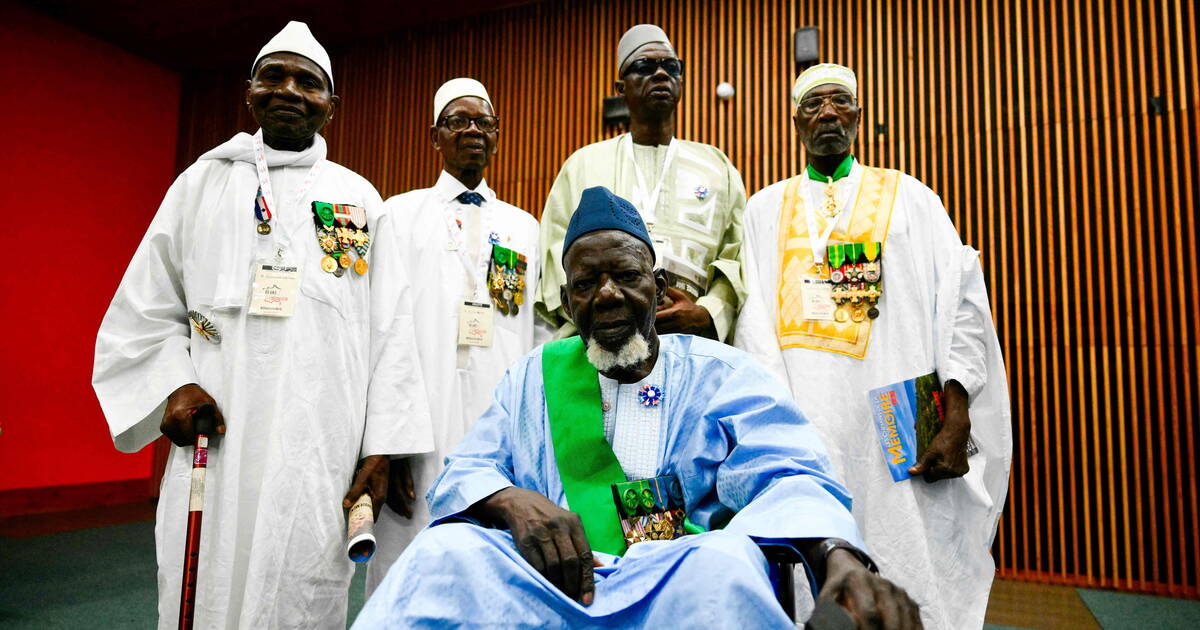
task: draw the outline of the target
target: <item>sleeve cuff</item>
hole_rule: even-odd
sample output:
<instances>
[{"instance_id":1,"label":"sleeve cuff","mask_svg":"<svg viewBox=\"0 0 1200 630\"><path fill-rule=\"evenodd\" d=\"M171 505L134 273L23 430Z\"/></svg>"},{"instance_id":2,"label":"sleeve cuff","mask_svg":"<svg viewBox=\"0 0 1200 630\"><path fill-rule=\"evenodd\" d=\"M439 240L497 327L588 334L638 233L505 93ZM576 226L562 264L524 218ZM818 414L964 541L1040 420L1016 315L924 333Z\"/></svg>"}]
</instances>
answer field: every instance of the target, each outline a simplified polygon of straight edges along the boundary
<instances>
[{"instance_id":1,"label":"sleeve cuff","mask_svg":"<svg viewBox=\"0 0 1200 630\"><path fill-rule=\"evenodd\" d=\"M723 342L727 339L733 324L733 310L722 300L712 295L706 295L697 299L696 304L706 309L709 313L715 327L719 341Z\"/></svg>"}]
</instances>

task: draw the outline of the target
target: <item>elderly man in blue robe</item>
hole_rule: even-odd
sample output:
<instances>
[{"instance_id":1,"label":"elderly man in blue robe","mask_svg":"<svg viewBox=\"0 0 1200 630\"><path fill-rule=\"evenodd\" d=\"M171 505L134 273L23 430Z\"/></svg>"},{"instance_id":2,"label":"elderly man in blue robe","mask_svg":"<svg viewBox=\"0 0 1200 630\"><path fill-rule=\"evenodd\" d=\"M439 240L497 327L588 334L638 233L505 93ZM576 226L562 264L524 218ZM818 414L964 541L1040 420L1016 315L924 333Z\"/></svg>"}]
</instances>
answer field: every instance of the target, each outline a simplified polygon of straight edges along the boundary
<instances>
[{"instance_id":1,"label":"elderly man in blue robe","mask_svg":"<svg viewBox=\"0 0 1200 630\"><path fill-rule=\"evenodd\" d=\"M536 348L510 368L496 389L493 402L457 449L427 495L434 521L402 554L357 619L354 628L583 628L704 627L790 628L794 625L777 602L760 545L790 546L806 564L820 604L840 605L860 628L920 628L918 609L902 590L875 574L851 514L849 493L831 474L824 448L782 384L742 351L697 336L655 334L655 304L664 296L665 278L653 272L654 246L635 207L601 186L585 190L569 224L562 251L567 279L560 296L581 335Z\"/></svg>"}]
</instances>

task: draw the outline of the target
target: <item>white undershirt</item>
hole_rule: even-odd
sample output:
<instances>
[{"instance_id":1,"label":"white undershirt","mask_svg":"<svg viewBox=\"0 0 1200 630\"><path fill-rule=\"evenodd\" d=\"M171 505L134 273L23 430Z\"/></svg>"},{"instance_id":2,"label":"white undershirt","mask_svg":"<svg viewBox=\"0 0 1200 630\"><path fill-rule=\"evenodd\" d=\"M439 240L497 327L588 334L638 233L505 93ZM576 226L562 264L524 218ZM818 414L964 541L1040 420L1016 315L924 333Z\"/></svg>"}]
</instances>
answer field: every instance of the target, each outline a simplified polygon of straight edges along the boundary
<instances>
[{"instance_id":1,"label":"white undershirt","mask_svg":"<svg viewBox=\"0 0 1200 630\"><path fill-rule=\"evenodd\" d=\"M663 402L655 406L644 406L639 401L639 392L644 385L656 385L663 393L663 398L671 394L664 389L663 372L660 359L647 377L635 383L624 384L599 374L605 435L629 481L655 477L659 466L659 458L665 425L662 421Z\"/></svg>"}]
</instances>

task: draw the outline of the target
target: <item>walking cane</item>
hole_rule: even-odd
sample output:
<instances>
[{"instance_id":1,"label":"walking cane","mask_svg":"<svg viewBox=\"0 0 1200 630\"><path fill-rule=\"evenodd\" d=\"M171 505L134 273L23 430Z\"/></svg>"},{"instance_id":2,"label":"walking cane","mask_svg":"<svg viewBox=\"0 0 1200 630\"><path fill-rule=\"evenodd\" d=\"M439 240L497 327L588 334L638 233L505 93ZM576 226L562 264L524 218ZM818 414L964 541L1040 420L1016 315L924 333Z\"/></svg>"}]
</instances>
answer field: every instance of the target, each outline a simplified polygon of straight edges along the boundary
<instances>
[{"instance_id":1,"label":"walking cane","mask_svg":"<svg viewBox=\"0 0 1200 630\"><path fill-rule=\"evenodd\" d=\"M192 630L195 612L196 584L204 499L205 477L207 462L209 435L215 432L215 407L210 404L204 404L193 410L193 426L197 434L193 460L183 573L178 626L179 630Z\"/></svg>"}]
</instances>

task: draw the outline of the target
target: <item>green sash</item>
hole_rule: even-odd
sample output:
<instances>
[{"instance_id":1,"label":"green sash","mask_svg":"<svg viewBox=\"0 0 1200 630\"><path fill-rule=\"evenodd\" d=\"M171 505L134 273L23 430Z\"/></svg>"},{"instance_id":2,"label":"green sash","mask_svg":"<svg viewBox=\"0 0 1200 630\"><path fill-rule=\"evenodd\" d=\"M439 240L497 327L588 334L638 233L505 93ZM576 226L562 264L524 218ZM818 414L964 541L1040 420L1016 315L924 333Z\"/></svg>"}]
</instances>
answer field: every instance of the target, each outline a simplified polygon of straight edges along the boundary
<instances>
[{"instance_id":1,"label":"green sash","mask_svg":"<svg viewBox=\"0 0 1200 630\"><path fill-rule=\"evenodd\" d=\"M545 396L556 463L570 509L580 516L589 543L594 550L619 555L625 551L626 545L611 491L612 484L626 481L626 476L604 435L603 419L597 370L588 362L582 338L576 336L545 344L542 351L542 364Z\"/></svg>"}]
</instances>

